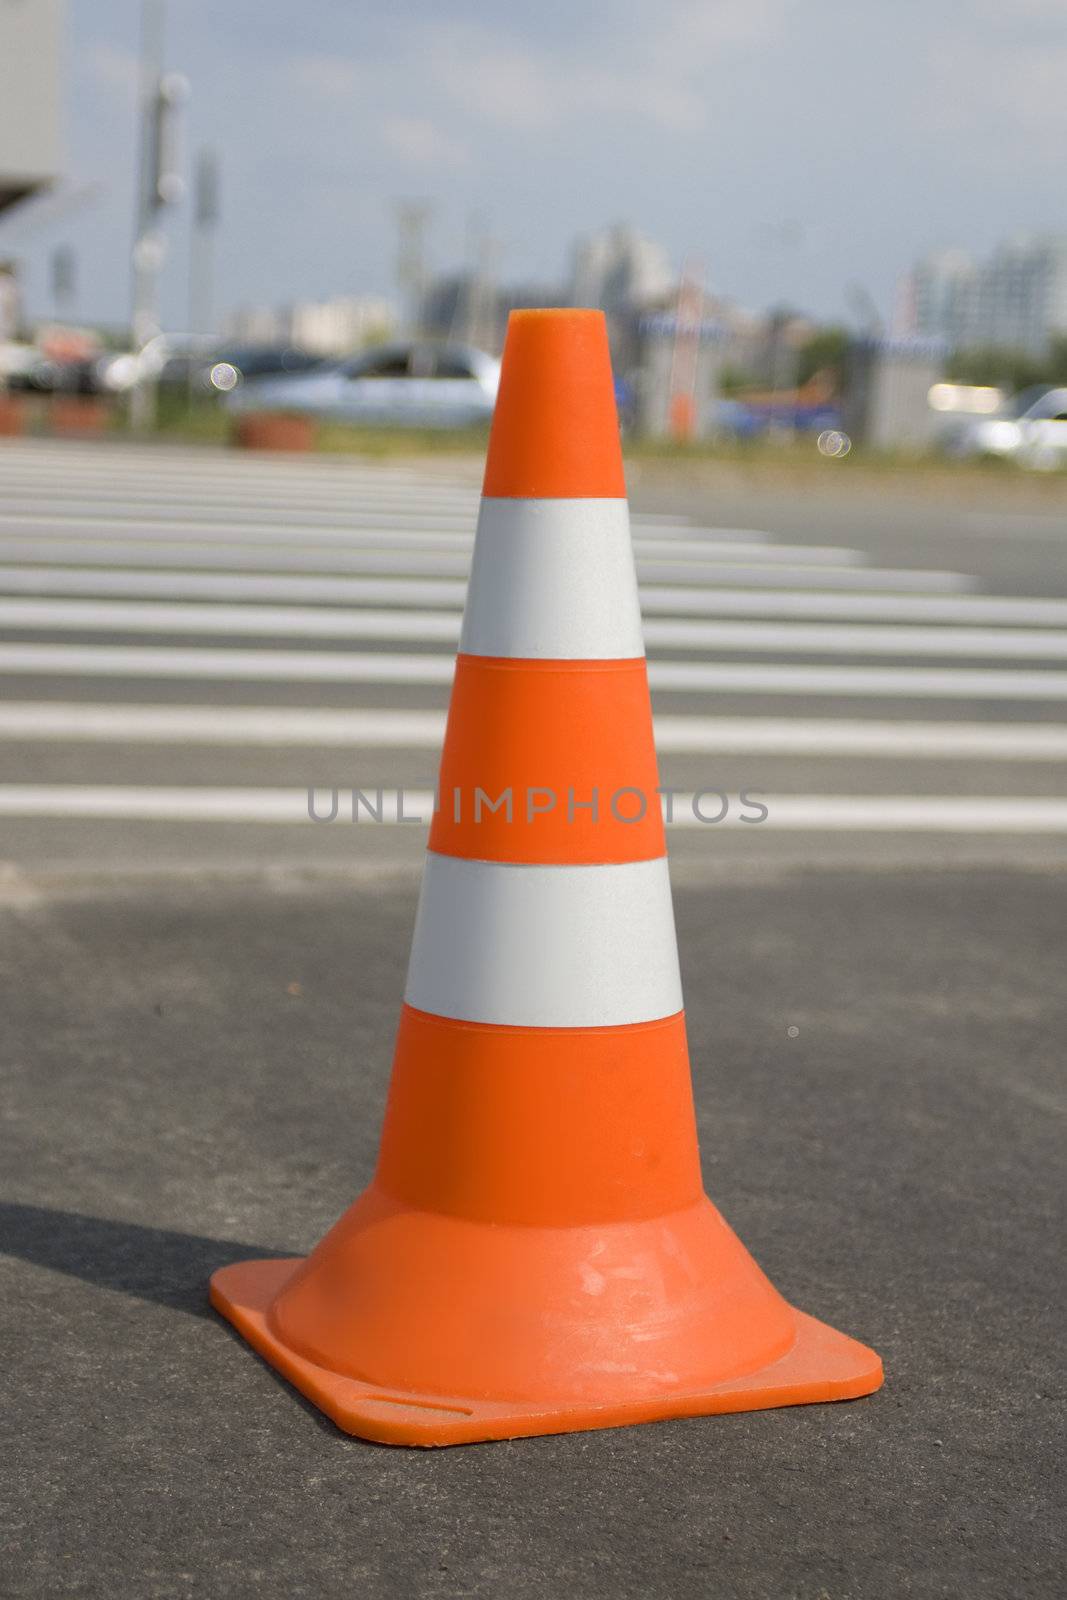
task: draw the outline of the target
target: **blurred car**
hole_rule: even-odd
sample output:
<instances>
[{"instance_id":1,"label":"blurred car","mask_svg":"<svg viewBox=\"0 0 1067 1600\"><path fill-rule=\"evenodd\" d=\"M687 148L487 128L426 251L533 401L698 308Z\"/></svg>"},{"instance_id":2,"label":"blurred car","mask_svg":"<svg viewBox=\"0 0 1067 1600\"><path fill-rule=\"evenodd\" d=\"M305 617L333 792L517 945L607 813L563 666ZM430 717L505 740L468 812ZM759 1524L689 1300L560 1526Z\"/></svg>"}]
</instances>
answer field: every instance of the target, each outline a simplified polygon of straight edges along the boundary
<instances>
[{"instance_id":1,"label":"blurred car","mask_svg":"<svg viewBox=\"0 0 1067 1600\"><path fill-rule=\"evenodd\" d=\"M60 360L32 347L23 347L27 353L24 359L9 369L6 374L7 386L14 392L42 394L71 393L84 395L97 393L96 358Z\"/></svg>"},{"instance_id":2,"label":"blurred car","mask_svg":"<svg viewBox=\"0 0 1067 1600\"><path fill-rule=\"evenodd\" d=\"M215 341L202 336L194 338L160 334L151 339L140 351L110 351L98 356L94 364L94 380L100 392L111 394L125 394L142 381L173 384L179 383L188 384L191 374L212 361Z\"/></svg>"},{"instance_id":3,"label":"blurred car","mask_svg":"<svg viewBox=\"0 0 1067 1600\"><path fill-rule=\"evenodd\" d=\"M1067 467L1067 387L1051 388L1038 386L1021 392L991 415L962 422L943 438L944 446L949 453L960 457L991 456L1014 460L1024 467L1037 470L1053 470L1058 467Z\"/></svg>"},{"instance_id":4,"label":"blurred car","mask_svg":"<svg viewBox=\"0 0 1067 1600\"><path fill-rule=\"evenodd\" d=\"M244 382L260 378L303 374L322 368L325 364L322 357L296 346L267 344L219 348L207 357L197 357L192 375L194 383L204 391L228 394ZM168 381L165 372L162 381Z\"/></svg>"},{"instance_id":5,"label":"blurred car","mask_svg":"<svg viewBox=\"0 0 1067 1600\"><path fill-rule=\"evenodd\" d=\"M499 382L500 362L472 346L414 341L380 346L342 363L322 366L307 374L251 378L236 388L225 400L228 409L239 412L266 411L298 412L332 420L371 425L425 428L460 428L490 421Z\"/></svg>"},{"instance_id":6,"label":"blurred car","mask_svg":"<svg viewBox=\"0 0 1067 1600\"><path fill-rule=\"evenodd\" d=\"M139 355L131 352L111 353L95 362L96 383L104 392L122 393L146 377L167 388L181 387L202 395L229 394L248 378L305 373L324 366L322 357L288 344L224 346L211 337L167 334L151 340Z\"/></svg>"},{"instance_id":7,"label":"blurred car","mask_svg":"<svg viewBox=\"0 0 1067 1600\"><path fill-rule=\"evenodd\" d=\"M42 351L32 344L20 342L6 342L0 346L0 381L9 389L15 392L42 392L42 384L50 389L54 382L54 364L48 363Z\"/></svg>"}]
</instances>

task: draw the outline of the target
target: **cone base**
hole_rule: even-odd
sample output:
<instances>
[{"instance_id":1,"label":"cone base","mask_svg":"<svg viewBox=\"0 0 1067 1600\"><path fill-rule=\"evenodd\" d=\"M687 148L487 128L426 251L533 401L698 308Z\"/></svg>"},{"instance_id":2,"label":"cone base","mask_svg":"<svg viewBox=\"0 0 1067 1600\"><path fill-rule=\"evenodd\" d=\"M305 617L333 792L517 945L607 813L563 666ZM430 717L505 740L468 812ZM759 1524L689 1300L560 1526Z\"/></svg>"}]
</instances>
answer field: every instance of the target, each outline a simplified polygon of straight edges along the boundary
<instances>
[{"instance_id":1,"label":"cone base","mask_svg":"<svg viewBox=\"0 0 1067 1600\"><path fill-rule=\"evenodd\" d=\"M582 1402L556 1405L488 1401L421 1394L385 1393L380 1387L333 1372L297 1354L271 1331L266 1320L269 1306L301 1261L294 1258L239 1263L218 1270L210 1280L210 1301L260 1355L344 1431L377 1443L429 1447L604 1428L665 1419L731 1413L862 1397L880 1388L883 1378L881 1361L873 1351L802 1312L794 1311L796 1338L788 1352L760 1370L696 1392L652 1394L647 1399L599 1405Z\"/></svg>"}]
</instances>

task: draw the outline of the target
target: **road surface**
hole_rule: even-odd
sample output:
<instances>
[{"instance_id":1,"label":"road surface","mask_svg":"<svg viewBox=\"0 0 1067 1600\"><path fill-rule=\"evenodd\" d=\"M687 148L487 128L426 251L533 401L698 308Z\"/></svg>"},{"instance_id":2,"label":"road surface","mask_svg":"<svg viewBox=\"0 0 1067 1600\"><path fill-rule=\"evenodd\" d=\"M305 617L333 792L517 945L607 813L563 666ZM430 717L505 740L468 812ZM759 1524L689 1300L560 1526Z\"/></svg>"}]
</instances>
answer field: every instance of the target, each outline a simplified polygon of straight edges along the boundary
<instances>
[{"instance_id":1,"label":"road surface","mask_svg":"<svg viewBox=\"0 0 1067 1600\"><path fill-rule=\"evenodd\" d=\"M638 486L636 527L664 781L681 792L762 793L767 822L676 825L670 835L701 1144L708 1191L786 1295L880 1350L887 1386L864 1402L416 1454L347 1441L269 1371L206 1309L205 1278L222 1261L309 1248L371 1175L425 831L393 822L310 822L306 787L430 788L478 489L470 473L27 442L0 447L0 968L5 976L0 1344L6 1354L0 1559L4 1596L477 1596L798 1600L1059 1596L1064 1581L1054 1494L1063 1421L1055 1361L1063 1319L1060 1267L1067 807L1065 531L1058 518L937 503Z\"/></svg>"}]
</instances>

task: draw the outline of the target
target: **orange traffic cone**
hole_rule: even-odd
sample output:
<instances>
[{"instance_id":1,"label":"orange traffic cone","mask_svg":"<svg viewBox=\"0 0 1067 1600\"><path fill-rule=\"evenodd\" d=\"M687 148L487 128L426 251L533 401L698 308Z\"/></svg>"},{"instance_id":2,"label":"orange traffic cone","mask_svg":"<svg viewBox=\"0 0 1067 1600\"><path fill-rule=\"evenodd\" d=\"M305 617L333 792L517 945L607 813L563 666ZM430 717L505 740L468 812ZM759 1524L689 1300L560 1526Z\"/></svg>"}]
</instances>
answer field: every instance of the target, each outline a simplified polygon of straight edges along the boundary
<instances>
[{"instance_id":1,"label":"orange traffic cone","mask_svg":"<svg viewBox=\"0 0 1067 1600\"><path fill-rule=\"evenodd\" d=\"M371 1185L306 1259L233 1264L212 1277L211 1300L260 1353L345 1430L382 1442L437 1445L861 1396L879 1387L882 1364L872 1351L787 1305L702 1192L648 693L605 326L597 311L527 311L511 316L443 758L377 1171Z\"/></svg>"}]
</instances>

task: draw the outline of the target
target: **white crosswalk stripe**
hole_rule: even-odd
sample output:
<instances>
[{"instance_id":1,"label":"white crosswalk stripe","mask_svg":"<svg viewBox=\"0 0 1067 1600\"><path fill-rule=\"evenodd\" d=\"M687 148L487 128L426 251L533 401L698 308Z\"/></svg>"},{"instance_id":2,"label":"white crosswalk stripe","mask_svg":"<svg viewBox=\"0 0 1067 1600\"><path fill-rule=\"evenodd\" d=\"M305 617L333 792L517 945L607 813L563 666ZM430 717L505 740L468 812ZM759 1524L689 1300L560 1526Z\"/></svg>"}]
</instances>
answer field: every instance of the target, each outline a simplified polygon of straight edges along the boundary
<instances>
[{"instance_id":1,"label":"white crosswalk stripe","mask_svg":"<svg viewBox=\"0 0 1067 1600\"><path fill-rule=\"evenodd\" d=\"M0 703L0 741L64 740L107 743L194 744L439 749L445 730L445 714L434 711L364 708L351 710L248 706L105 704L33 701ZM1067 726L823 719L732 718L660 714L654 719L659 754L760 753L799 755L851 755L898 758L1067 761Z\"/></svg>"},{"instance_id":2,"label":"white crosswalk stripe","mask_svg":"<svg viewBox=\"0 0 1067 1600\"><path fill-rule=\"evenodd\" d=\"M231 605L0 599L0 629L162 634L251 635L306 639L313 638L401 641L431 640L455 644L460 636L461 614L457 611L404 609ZM644 636L648 649L699 649L748 653L998 657L1067 660L1067 631L1051 629L965 628L746 622L727 622L651 617L644 621Z\"/></svg>"},{"instance_id":3,"label":"white crosswalk stripe","mask_svg":"<svg viewBox=\"0 0 1067 1600\"><path fill-rule=\"evenodd\" d=\"M128 597L293 602L360 605L373 604L462 608L467 588L463 580L262 574L29 565L0 567L0 595ZM645 583L640 590L645 617L663 615L810 618L928 623L996 624L1058 628L1067 625L1067 600L977 595L936 595L701 587L683 588Z\"/></svg>"},{"instance_id":4,"label":"white crosswalk stripe","mask_svg":"<svg viewBox=\"0 0 1067 1600\"><path fill-rule=\"evenodd\" d=\"M475 540L467 518L462 519L463 526L434 527L431 517L420 523L382 515L346 524L306 522L306 513L289 520L221 521L138 520L125 529L110 519L52 519L45 517L7 517L0 512L0 534L6 529L12 536L30 534L50 542L60 537L85 537L95 543L100 530L106 531L105 544L123 540L171 544L175 526L180 528L182 540L230 549L235 545L290 545L295 541L318 548L413 550L428 552L461 551L469 558ZM636 553L664 561L678 560L691 562L788 561L805 565L852 566L861 563L860 552L836 547L796 547L715 537L695 538L669 537L660 532L649 538L637 530L633 540Z\"/></svg>"},{"instance_id":5,"label":"white crosswalk stripe","mask_svg":"<svg viewBox=\"0 0 1067 1600\"><path fill-rule=\"evenodd\" d=\"M38 564L153 567L181 570L203 569L351 574L402 573L466 578L469 568L469 547L460 551L332 546L303 541L297 549L283 542L259 546L246 543L109 538L0 538L0 563L25 562ZM841 565L810 563L802 551L788 560L718 556L700 561L646 559L638 552L637 573L640 581L778 587L785 583L800 587L856 590L957 591L972 587L966 574L920 569L883 569L852 562L846 553Z\"/></svg>"},{"instance_id":6,"label":"white crosswalk stripe","mask_svg":"<svg viewBox=\"0 0 1067 1600\"><path fill-rule=\"evenodd\" d=\"M80 786L0 785L0 817L72 817L119 820L151 820L305 824L316 820L311 811L318 808L320 822L328 819L334 791L309 794L309 787L275 788ZM960 798L954 796L890 797L819 795L788 795L775 799L776 826L792 830L913 830L926 832L1067 833L1067 800ZM376 822L428 824L436 806L433 790L411 789L371 795L363 804ZM671 822L676 827L746 826L744 816L735 811L713 819L710 791L674 795Z\"/></svg>"},{"instance_id":7,"label":"white crosswalk stripe","mask_svg":"<svg viewBox=\"0 0 1067 1600\"><path fill-rule=\"evenodd\" d=\"M151 646L30 644L0 645L0 672L23 675L41 675L317 682L326 683L438 685L451 682L453 656L430 653L321 651ZM649 680L652 690L733 692L743 694L915 696L954 699L1067 700L1067 672L986 669L857 667L670 662L660 660L649 663Z\"/></svg>"},{"instance_id":8,"label":"white crosswalk stripe","mask_svg":"<svg viewBox=\"0 0 1067 1600\"><path fill-rule=\"evenodd\" d=\"M409 809L426 809L459 630L479 495L474 473L383 464L262 459L166 449L0 442L0 816L6 819L286 823L307 828L308 752L409 751L424 780L407 787ZM681 772L672 826L700 828L689 802L697 757L773 757L784 788L770 797L767 827L795 832L1065 834L1067 801L1024 785L1035 773L1067 762L1067 721L1053 719L1067 697L1067 598L985 594L967 572L877 565L856 547L786 542L762 528L698 527L667 511L634 516L634 540L665 783ZM853 795L837 787L844 762L886 778ZM900 765L933 774L921 794L901 791ZM166 750L187 753L190 782L158 766ZM990 764L1002 777L995 793L967 793ZM936 791L943 763L956 763L958 783ZM254 764L272 754L282 781ZM109 782L105 751L123 764Z\"/></svg>"}]
</instances>

